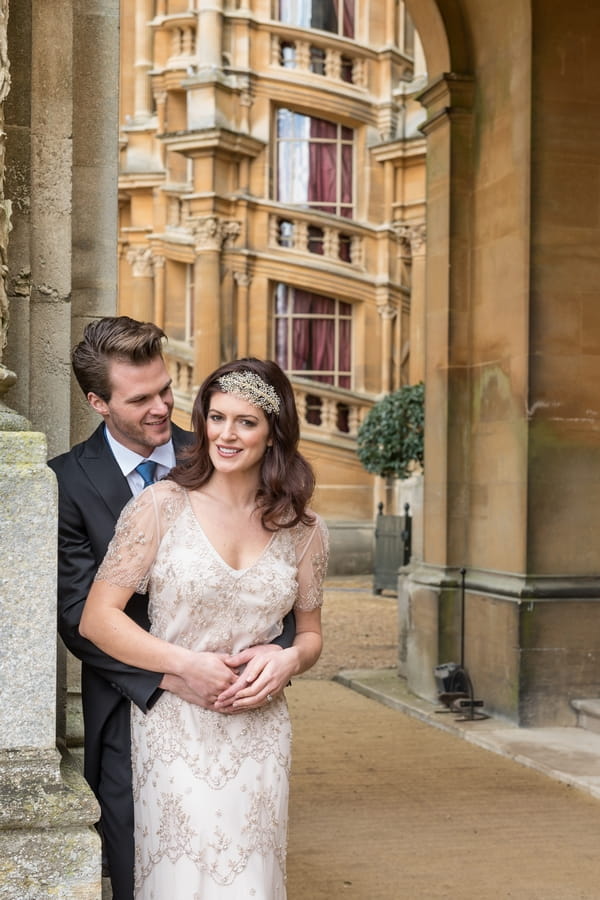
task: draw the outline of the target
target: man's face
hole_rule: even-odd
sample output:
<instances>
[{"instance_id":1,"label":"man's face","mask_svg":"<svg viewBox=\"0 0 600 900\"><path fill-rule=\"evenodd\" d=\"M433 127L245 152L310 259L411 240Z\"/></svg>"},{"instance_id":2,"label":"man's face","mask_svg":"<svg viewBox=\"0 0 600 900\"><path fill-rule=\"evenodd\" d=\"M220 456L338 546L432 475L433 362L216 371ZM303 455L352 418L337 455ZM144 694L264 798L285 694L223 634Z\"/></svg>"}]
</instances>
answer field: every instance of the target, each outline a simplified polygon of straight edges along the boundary
<instances>
[{"instance_id":1,"label":"man's face","mask_svg":"<svg viewBox=\"0 0 600 900\"><path fill-rule=\"evenodd\" d=\"M88 401L94 410L102 416L109 431L114 438L129 449L145 457L149 457L155 447L165 444L171 438L171 415L174 402L171 387L171 381L162 358L158 357L150 361L140 364L116 361L109 362L109 376L112 392L108 403L92 392L88 394Z\"/></svg>"}]
</instances>

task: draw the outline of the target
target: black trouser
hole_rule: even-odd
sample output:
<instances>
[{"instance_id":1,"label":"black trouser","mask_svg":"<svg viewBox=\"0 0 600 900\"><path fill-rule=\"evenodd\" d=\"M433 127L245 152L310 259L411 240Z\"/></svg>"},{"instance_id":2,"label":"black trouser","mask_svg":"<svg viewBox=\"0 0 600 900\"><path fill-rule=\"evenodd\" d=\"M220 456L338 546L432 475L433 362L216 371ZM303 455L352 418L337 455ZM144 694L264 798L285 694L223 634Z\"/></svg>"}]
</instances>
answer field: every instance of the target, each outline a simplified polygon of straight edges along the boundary
<instances>
[{"instance_id":1,"label":"black trouser","mask_svg":"<svg viewBox=\"0 0 600 900\"><path fill-rule=\"evenodd\" d=\"M107 721L103 730L100 778L96 795L101 807L101 832L103 837L104 851L109 870L114 900L133 900L134 887L134 824L132 786L130 729L130 702L124 699L115 709Z\"/></svg>"}]
</instances>

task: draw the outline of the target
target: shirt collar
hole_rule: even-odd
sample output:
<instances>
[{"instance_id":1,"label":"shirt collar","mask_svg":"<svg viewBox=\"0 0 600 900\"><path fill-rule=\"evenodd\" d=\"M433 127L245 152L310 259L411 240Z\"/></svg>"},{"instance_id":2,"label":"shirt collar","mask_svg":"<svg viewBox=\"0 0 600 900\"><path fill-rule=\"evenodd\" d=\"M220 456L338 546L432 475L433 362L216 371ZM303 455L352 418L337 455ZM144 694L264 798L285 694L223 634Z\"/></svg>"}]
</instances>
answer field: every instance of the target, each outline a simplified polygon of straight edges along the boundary
<instances>
[{"instance_id":1,"label":"shirt collar","mask_svg":"<svg viewBox=\"0 0 600 900\"><path fill-rule=\"evenodd\" d=\"M116 461L125 477L131 474L142 460L147 459L154 461L161 467L168 471L175 465L175 454L172 441L171 439L166 443L155 448L149 457L142 456L136 452L131 450L116 440L105 425L105 437L114 456Z\"/></svg>"}]
</instances>

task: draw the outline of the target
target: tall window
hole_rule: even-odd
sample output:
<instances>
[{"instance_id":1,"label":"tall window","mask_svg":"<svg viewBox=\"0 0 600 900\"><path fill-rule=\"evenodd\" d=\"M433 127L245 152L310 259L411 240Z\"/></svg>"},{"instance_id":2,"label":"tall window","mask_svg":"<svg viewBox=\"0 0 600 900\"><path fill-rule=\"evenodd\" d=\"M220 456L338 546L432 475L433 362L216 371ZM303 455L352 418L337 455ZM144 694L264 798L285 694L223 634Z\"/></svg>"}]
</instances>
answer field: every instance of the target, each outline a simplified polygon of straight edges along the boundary
<instances>
[{"instance_id":1,"label":"tall window","mask_svg":"<svg viewBox=\"0 0 600 900\"><path fill-rule=\"evenodd\" d=\"M275 354L277 362L288 373L343 388L351 388L351 347L352 305L346 302L302 290L281 283L276 286L275 299Z\"/></svg>"},{"instance_id":2,"label":"tall window","mask_svg":"<svg viewBox=\"0 0 600 900\"><path fill-rule=\"evenodd\" d=\"M355 18L354 0L279 0L279 19L283 23L299 27L318 29L335 33L350 38L354 38Z\"/></svg>"},{"instance_id":3,"label":"tall window","mask_svg":"<svg viewBox=\"0 0 600 900\"><path fill-rule=\"evenodd\" d=\"M354 129L330 121L304 115L282 107L277 113L277 200L287 204L299 204L329 213L352 218L353 212L353 149Z\"/></svg>"}]
</instances>

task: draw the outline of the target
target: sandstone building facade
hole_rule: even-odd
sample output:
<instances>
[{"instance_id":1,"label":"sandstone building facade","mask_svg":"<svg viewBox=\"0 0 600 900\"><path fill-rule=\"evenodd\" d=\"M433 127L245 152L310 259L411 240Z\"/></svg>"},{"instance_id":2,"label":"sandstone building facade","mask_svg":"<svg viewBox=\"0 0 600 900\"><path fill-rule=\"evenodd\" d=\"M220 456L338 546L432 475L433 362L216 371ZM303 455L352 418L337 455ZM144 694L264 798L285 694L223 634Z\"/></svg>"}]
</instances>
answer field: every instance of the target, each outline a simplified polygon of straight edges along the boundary
<instances>
[{"instance_id":1,"label":"sandstone building facade","mask_svg":"<svg viewBox=\"0 0 600 900\"><path fill-rule=\"evenodd\" d=\"M226 359L248 355L275 358L292 378L302 420L303 449L317 469L317 505L334 532L333 564L338 571L368 571L371 563L372 524L376 502L374 479L362 469L355 452L357 428L377 397L423 375L424 137L416 128L425 113L413 97L425 83L421 46L404 3L361 3L354 0L259 0L250 4L220 1L194 8L185 0L122 0L119 213L119 307L122 312L159 323L169 336L167 359L174 382L178 423L187 424L195 390L206 374Z\"/></svg>"}]
</instances>

